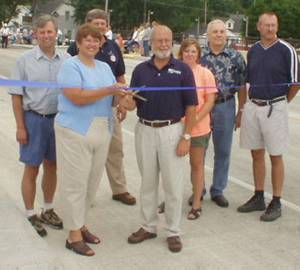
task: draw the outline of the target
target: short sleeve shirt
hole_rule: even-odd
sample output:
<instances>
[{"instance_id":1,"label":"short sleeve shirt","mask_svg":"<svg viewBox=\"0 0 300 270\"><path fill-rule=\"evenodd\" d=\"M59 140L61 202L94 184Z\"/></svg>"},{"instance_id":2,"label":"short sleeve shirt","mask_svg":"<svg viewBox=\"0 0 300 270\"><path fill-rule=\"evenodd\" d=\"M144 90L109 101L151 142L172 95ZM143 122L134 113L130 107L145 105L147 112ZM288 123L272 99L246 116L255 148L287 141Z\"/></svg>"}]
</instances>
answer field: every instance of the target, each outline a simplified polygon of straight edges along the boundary
<instances>
[{"instance_id":1,"label":"short sleeve shirt","mask_svg":"<svg viewBox=\"0 0 300 270\"><path fill-rule=\"evenodd\" d=\"M67 87L81 88L85 91L93 91L103 87L109 86L115 83L115 79L109 66L105 63L95 60L95 67L89 67L83 64L77 56L75 56L65 61L58 74L57 82L61 85ZM56 117L56 122L60 124L61 126L69 128L81 134L86 134L95 116L101 116L110 118L112 113L112 96L106 96L92 103L78 106L70 100L61 92L58 98L58 114Z\"/></svg>"},{"instance_id":2,"label":"short sleeve shirt","mask_svg":"<svg viewBox=\"0 0 300 270\"><path fill-rule=\"evenodd\" d=\"M198 103L196 89L186 90L179 89L182 87L188 87L195 88L195 82L192 71L187 65L180 61L171 57L170 62L159 71L154 64L153 58L140 64L134 69L131 80L131 87L172 87L172 90L141 91L139 94L147 99L147 102L136 100L137 104L137 113L138 117L148 120L179 120L184 116L186 107L190 105L197 105Z\"/></svg>"},{"instance_id":3,"label":"short sleeve shirt","mask_svg":"<svg viewBox=\"0 0 300 270\"><path fill-rule=\"evenodd\" d=\"M102 61L108 64L112 70L113 73L116 78L125 74L125 66L122 54L119 47L114 41L107 39L106 40L95 57L95 59ZM70 55L74 56L78 54L78 49L75 42L69 46L69 47L67 51Z\"/></svg>"},{"instance_id":4,"label":"short sleeve shirt","mask_svg":"<svg viewBox=\"0 0 300 270\"><path fill-rule=\"evenodd\" d=\"M198 88L197 91L198 101L197 112L201 111L207 99L207 96L212 93L216 93L218 92L216 86L215 80L213 75L210 70L199 65L197 65L193 70L193 72L196 84ZM210 124L210 116L208 113L203 119L194 126L191 133L192 137L202 136L207 134L211 131Z\"/></svg>"},{"instance_id":5,"label":"short sleeve shirt","mask_svg":"<svg viewBox=\"0 0 300 270\"><path fill-rule=\"evenodd\" d=\"M64 60L71 56L67 54L56 50L53 58L49 59L37 45L36 47L24 53L17 61L12 72L11 78L15 80L22 80L36 82L56 82L58 71ZM57 112L57 97L60 89L46 88L22 87L13 87L8 90L8 94L23 95L23 110L32 110L42 114L53 114Z\"/></svg>"},{"instance_id":6,"label":"short sleeve shirt","mask_svg":"<svg viewBox=\"0 0 300 270\"><path fill-rule=\"evenodd\" d=\"M200 62L202 66L206 67L213 73L215 77L218 90L218 95L222 97L229 96L235 94L239 90L241 86L245 84L246 70L246 64L244 59L240 52L236 50L226 47L224 49L219 55L215 55L208 46L202 49L202 54Z\"/></svg>"},{"instance_id":7,"label":"short sleeve shirt","mask_svg":"<svg viewBox=\"0 0 300 270\"><path fill-rule=\"evenodd\" d=\"M269 100L281 96L287 95L289 86L287 85L290 83L294 83L299 82L300 75L299 62L295 49L288 43L280 39L267 48L262 46L260 42L258 42L252 46L248 53L247 78L247 80L250 84L249 97L258 99Z\"/></svg>"}]
</instances>

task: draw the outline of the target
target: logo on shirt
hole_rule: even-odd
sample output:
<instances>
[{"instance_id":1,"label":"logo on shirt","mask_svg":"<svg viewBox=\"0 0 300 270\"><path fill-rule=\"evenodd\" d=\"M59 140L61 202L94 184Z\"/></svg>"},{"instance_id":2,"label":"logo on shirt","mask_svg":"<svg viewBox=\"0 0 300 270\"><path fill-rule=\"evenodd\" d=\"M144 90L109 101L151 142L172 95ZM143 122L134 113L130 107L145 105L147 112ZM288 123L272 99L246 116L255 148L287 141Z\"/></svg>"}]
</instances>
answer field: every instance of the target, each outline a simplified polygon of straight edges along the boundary
<instances>
[{"instance_id":1,"label":"logo on shirt","mask_svg":"<svg viewBox=\"0 0 300 270\"><path fill-rule=\"evenodd\" d=\"M180 76L181 72L181 71L170 68L168 69L168 73L173 74L179 74Z\"/></svg>"},{"instance_id":2,"label":"logo on shirt","mask_svg":"<svg viewBox=\"0 0 300 270\"><path fill-rule=\"evenodd\" d=\"M111 62L116 62L116 57L113 53L110 57Z\"/></svg>"}]
</instances>

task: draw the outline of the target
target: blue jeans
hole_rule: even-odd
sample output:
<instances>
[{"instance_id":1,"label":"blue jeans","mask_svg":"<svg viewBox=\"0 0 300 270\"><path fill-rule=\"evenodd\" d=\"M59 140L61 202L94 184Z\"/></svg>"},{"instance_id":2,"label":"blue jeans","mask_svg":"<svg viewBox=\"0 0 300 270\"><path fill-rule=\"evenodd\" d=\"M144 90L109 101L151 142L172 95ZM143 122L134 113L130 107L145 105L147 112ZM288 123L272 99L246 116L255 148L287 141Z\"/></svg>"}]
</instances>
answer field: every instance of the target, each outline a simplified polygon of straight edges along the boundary
<instances>
[{"instance_id":1,"label":"blue jeans","mask_svg":"<svg viewBox=\"0 0 300 270\"><path fill-rule=\"evenodd\" d=\"M148 57L150 52L149 47L149 40L143 40L143 44L144 52L143 56L144 56Z\"/></svg>"},{"instance_id":2,"label":"blue jeans","mask_svg":"<svg viewBox=\"0 0 300 270\"><path fill-rule=\"evenodd\" d=\"M212 121L212 136L214 147L214 160L213 181L212 185L210 189L210 193L212 198L223 194L223 191L227 185L228 179L230 160L233 133L235 122L235 97L223 103L216 104L213 110L211 115Z\"/></svg>"}]
</instances>

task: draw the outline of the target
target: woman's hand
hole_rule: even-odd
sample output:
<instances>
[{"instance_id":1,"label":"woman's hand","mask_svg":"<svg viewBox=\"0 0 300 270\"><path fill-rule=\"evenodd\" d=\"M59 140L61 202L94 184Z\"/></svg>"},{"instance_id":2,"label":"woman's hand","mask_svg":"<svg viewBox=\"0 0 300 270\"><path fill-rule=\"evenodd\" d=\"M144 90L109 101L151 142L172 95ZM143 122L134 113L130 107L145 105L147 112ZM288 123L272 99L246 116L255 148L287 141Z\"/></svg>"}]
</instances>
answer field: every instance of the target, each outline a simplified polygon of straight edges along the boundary
<instances>
[{"instance_id":1,"label":"woman's hand","mask_svg":"<svg viewBox=\"0 0 300 270\"><path fill-rule=\"evenodd\" d=\"M124 90L127 86L126 84L121 83L117 83L113 85L109 87L108 87L111 91L111 95L115 95L123 97L127 95L128 93L128 91Z\"/></svg>"}]
</instances>

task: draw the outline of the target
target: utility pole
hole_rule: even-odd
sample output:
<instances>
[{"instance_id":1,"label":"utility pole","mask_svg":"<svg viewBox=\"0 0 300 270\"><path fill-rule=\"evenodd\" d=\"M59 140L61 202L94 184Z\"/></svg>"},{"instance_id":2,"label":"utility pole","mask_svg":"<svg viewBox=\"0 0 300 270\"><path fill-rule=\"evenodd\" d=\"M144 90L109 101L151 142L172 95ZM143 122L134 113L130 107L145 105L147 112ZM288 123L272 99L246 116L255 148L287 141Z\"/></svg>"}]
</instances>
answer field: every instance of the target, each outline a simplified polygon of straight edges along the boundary
<instances>
[{"instance_id":1,"label":"utility pole","mask_svg":"<svg viewBox=\"0 0 300 270\"><path fill-rule=\"evenodd\" d=\"M197 39L199 39L200 29L200 18L199 16L196 20L197 22Z\"/></svg>"},{"instance_id":2,"label":"utility pole","mask_svg":"<svg viewBox=\"0 0 300 270\"><path fill-rule=\"evenodd\" d=\"M207 0L205 0L204 5L205 5L204 8L204 23L206 27L207 25L207 11L208 13L207 6Z\"/></svg>"},{"instance_id":3,"label":"utility pole","mask_svg":"<svg viewBox=\"0 0 300 270\"><path fill-rule=\"evenodd\" d=\"M105 11L107 14L108 10L108 1L110 0L105 0Z\"/></svg>"},{"instance_id":4,"label":"utility pole","mask_svg":"<svg viewBox=\"0 0 300 270\"><path fill-rule=\"evenodd\" d=\"M147 19L147 1L149 0L144 0L144 11L143 22L146 23Z\"/></svg>"},{"instance_id":5,"label":"utility pole","mask_svg":"<svg viewBox=\"0 0 300 270\"><path fill-rule=\"evenodd\" d=\"M150 23L151 21L151 15L155 14L154 13L153 11L149 10L148 9L148 13L147 22Z\"/></svg>"},{"instance_id":6,"label":"utility pole","mask_svg":"<svg viewBox=\"0 0 300 270\"><path fill-rule=\"evenodd\" d=\"M245 25L246 29L245 30L245 37L248 38L248 32L249 22L249 18L247 15L245 18L246 27Z\"/></svg>"}]
</instances>

